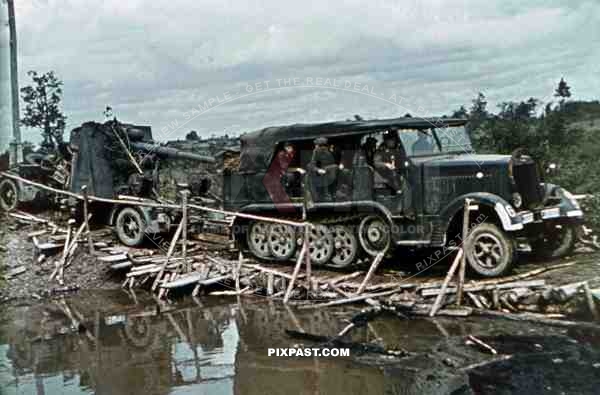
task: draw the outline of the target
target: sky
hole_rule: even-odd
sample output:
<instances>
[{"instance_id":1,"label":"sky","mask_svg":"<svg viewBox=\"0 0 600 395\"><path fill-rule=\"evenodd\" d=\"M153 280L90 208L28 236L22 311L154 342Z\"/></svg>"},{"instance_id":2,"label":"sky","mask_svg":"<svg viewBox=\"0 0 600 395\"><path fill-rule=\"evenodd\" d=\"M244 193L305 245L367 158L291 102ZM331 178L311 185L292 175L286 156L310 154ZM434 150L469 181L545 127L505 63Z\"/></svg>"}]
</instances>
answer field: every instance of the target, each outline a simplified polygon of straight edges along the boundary
<instances>
[{"instance_id":1,"label":"sky","mask_svg":"<svg viewBox=\"0 0 600 395\"><path fill-rule=\"evenodd\" d=\"M88 120L104 121L103 110L109 105L121 121L152 126L157 140L182 139L191 129L203 136L228 134L235 135L267 126L349 119L356 113L367 119L401 116L408 112L420 116L448 114L462 105L468 106L479 90L485 94L493 111L499 102L537 97L547 104L560 77L567 79L575 98L584 100L600 98L600 2L596 0L497 0L311 1L263 0L259 1L197 0L15 0L18 41L19 86L28 84L27 70L53 71L64 81L64 109L67 119L67 131ZM10 126L7 7L0 1L0 150L7 143ZM39 141L39 131L23 128L23 140Z\"/></svg>"}]
</instances>

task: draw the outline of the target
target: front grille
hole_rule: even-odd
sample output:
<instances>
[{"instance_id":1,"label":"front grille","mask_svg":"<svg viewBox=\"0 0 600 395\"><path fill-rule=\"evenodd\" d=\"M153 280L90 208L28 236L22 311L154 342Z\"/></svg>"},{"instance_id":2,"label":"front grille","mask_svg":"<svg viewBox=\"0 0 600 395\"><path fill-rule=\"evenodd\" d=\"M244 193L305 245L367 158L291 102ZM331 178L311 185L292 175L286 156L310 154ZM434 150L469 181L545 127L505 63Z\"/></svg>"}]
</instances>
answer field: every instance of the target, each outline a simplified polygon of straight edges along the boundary
<instances>
[{"instance_id":1,"label":"front grille","mask_svg":"<svg viewBox=\"0 0 600 395\"><path fill-rule=\"evenodd\" d=\"M543 192L540 184L541 180L535 162L531 162L527 163L518 163L513 166L513 174L518 192L520 193L523 200L523 208L531 208L540 204L543 199Z\"/></svg>"}]
</instances>

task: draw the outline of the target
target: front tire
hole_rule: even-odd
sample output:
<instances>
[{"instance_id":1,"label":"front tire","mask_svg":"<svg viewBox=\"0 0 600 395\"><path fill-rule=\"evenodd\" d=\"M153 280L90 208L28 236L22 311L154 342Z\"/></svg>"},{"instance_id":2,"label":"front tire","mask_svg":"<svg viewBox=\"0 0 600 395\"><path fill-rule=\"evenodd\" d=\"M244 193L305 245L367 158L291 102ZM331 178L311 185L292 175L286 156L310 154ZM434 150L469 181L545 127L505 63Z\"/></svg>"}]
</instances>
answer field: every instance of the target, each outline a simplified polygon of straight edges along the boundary
<instances>
[{"instance_id":1,"label":"front tire","mask_svg":"<svg viewBox=\"0 0 600 395\"><path fill-rule=\"evenodd\" d=\"M506 233L494 224L484 223L473 228L470 232L464 246L467 261L471 270L483 277L496 277L508 274L510 272L515 261L515 252L514 243Z\"/></svg>"}]
</instances>

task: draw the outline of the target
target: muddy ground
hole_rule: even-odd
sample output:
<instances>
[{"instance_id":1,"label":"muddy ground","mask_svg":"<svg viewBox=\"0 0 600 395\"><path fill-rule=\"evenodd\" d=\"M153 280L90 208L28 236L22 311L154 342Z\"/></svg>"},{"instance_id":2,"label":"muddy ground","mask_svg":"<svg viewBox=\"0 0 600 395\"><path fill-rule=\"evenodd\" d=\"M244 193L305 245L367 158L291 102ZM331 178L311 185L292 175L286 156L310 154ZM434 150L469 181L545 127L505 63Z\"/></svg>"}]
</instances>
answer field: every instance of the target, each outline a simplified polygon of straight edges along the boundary
<instances>
[{"instance_id":1,"label":"muddy ground","mask_svg":"<svg viewBox=\"0 0 600 395\"><path fill-rule=\"evenodd\" d=\"M123 279L120 275L108 271L108 264L87 253L86 248L78 248L73 263L64 273L64 285L48 280L55 267L55 262L60 256L60 250L56 256L46 258L42 263L36 262L39 254L28 234L41 228L39 224L33 224L18 220L4 213L0 213L3 222L0 228L0 303L28 303L61 293L66 289L71 291L97 289L112 289L119 288ZM523 272L547 265L552 265L563 262L577 261L577 265L557 271L546 272L535 278L544 279L549 284L558 285L580 281L589 280L592 288L600 287L600 253L595 253L587 247L579 246L572 255L559 261L541 262L527 256L522 256L515 272ZM449 262L442 261L429 268L426 272L413 277L415 259L396 254L394 258L386 260L383 265L384 270L372 280L377 281L412 277L410 281L427 281L435 279L440 280L445 276ZM19 268L25 268L25 271L14 276L7 275ZM354 269L369 269L366 264ZM37 213L39 217L49 218L48 215ZM113 235L114 244L119 245Z\"/></svg>"},{"instance_id":2,"label":"muddy ground","mask_svg":"<svg viewBox=\"0 0 600 395\"><path fill-rule=\"evenodd\" d=\"M80 248L72 266L65 271L65 286L48 280L55 267L53 257L38 264L34 245L27 235L41 227L3 216L0 238L0 272L7 274L22 266L26 271L0 281L0 303L4 313L0 320L0 338L7 348L7 364L18 366L10 383L27 392L27 379L31 372L39 372L35 388L49 381L43 378L78 373L82 394L90 389L110 393L131 393L128 386L120 387L123 374L139 377L147 393L166 393L182 384L181 377L167 377L162 365L167 360L174 364L181 356L168 351L181 345L196 349L192 341L195 336L208 342L200 349L209 349L213 343L225 342L231 331L237 331L239 339L235 361L235 390L243 383L273 393L281 393L286 388L313 392L314 388L303 378L307 375L319 377L321 387L332 389L331 393L454 393L595 393L600 383L600 335L579 330L569 330L495 319L471 317L464 319L441 318L401 320L396 317L384 316L351 334L351 340L406 350L411 355L400 360L390 360L376 355L356 353L352 355L351 362L319 361L323 366L315 371L312 361L265 359L266 346L316 345L286 336L286 329L303 330L321 335L335 336L362 306L355 306L318 312L294 313L279 303L255 297L237 299L213 297L201 300L204 305L191 306L189 298L157 304L144 290L137 295L120 290L122 278L109 272L107 263L101 262ZM579 247L575 254L560 261L538 262L524 258L515 272L523 272L545 265L576 261L577 265L539 275L549 284L562 284L591 279L592 288L599 285L600 254ZM409 277L410 264L404 256L387 262L380 276ZM498 358L466 344L465 336L474 334L497 350L501 357L510 355L510 359ZM99 347L123 368L113 371L102 367L95 347ZM438 264L415 281L442 279L446 270L443 264ZM140 346L149 330L159 331L161 342ZM189 325L195 318L209 327L192 329ZM191 387L202 392L204 382L194 382ZM159 352L172 354L157 361L154 353ZM121 346L114 348L115 339L127 341ZM78 291L65 293L60 290L70 286ZM218 360L213 368L220 372L224 369ZM235 312L232 318L217 318ZM178 324L180 311L185 320ZM186 326L195 334L186 334ZM145 385L159 379L159 384ZM360 387L350 386L355 381Z\"/></svg>"},{"instance_id":3,"label":"muddy ground","mask_svg":"<svg viewBox=\"0 0 600 395\"><path fill-rule=\"evenodd\" d=\"M2 213L2 224L0 228L0 278L0 303L14 302L21 303L33 302L51 295L54 292L63 290L67 288L75 290L80 289L113 289L119 286L117 279L107 269L106 265L87 253L84 248L78 248L75 253L74 264L64 272L64 285L61 286L58 282L49 280L50 275L55 269L55 262L60 256L60 252L54 256L50 256L41 263L37 263L38 253L31 239L27 237L29 233L40 229L39 225L23 223ZM11 272L21 267L25 267L25 272L10 276Z\"/></svg>"}]
</instances>

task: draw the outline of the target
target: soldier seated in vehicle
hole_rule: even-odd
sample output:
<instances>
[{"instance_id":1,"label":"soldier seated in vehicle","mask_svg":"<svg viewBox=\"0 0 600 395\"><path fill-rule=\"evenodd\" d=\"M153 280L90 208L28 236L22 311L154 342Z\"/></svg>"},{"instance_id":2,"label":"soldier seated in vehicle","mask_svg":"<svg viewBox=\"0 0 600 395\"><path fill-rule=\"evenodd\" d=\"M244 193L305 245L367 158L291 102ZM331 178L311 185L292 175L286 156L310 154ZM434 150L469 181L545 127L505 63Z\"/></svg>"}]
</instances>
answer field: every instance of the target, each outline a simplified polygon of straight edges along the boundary
<instances>
[{"instance_id":1,"label":"soldier seated in vehicle","mask_svg":"<svg viewBox=\"0 0 600 395\"><path fill-rule=\"evenodd\" d=\"M311 160L308 166L313 193L313 199L316 201L332 201L333 199L338 166L335 161L334 156L330 150L327 138L321 137L314 140L315 146Z\"/></svg>"},{"instance_id":2,"label":"soldier seated in vehicle","mask_svg":"<svg viewBox=\"0 0 600 395\"><path fill-rule=\"evenodd\" d=\"M363 148L367 163L372 166L374 160L374 156L377 149L377 139L371 136L369 136L366 140L362 147Z\"/></svg>"},{"instance_id":3,"label":"soldier seated in vehicle","mask_svg":"<svg viewBox=\"0 0 600 395\"><path fill-rule=\"evenodd\" d=\"M434 147L431 141L431 136L424 130L418 130L418 137L416 141L412 145L412 155L418 155L432 153L434 152Z\"/></svg>"},{"instance_id":4,"label":"soldier seated in vehicle","mask_svg":"<svg viewBox=\"0 0 600 395\"><path fill-rule=\"evenodd\" d=\"M401 168L406 160L406 155L401 145L399 144L396 132L387 129L383 134L383 143L377 149L374 156L373 166L375 170L384 180L387 186L391 188L395 194L402 194L404 187L404 179L400 173Z\"/></svg>"}]
</instances>

